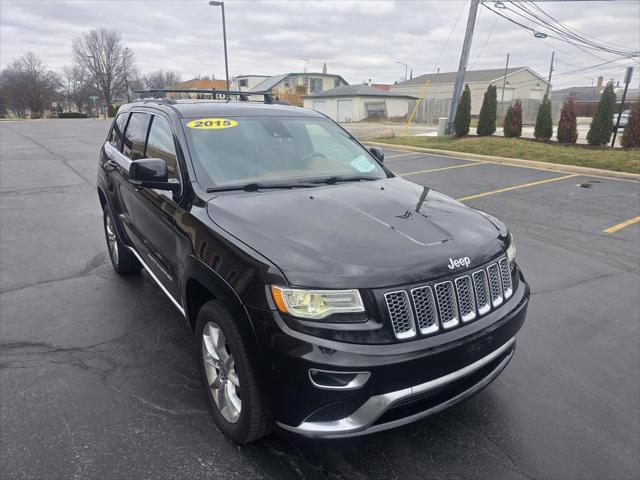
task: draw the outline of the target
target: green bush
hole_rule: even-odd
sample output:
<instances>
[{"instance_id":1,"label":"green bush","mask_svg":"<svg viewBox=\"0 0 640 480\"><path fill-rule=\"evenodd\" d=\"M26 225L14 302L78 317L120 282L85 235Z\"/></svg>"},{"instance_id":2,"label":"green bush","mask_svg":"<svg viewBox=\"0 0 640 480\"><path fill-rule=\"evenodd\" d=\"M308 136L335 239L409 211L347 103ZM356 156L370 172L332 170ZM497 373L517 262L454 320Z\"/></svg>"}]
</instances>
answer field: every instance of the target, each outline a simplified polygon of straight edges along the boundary
<instances>
[{"instance_id":1,"label":"green bush","mask_svg":"<svg viewBox=\"0 0 640 480\"><path fill-rule=\"evenodd\" d=\"M84 113L78 112L63 112L58 115L58 118L88 118L88 115Z\"/></svg>"},{"instance_id":2,"label":"green bush","mask_svg":"<svg viewBox=\"0 0 640 480\"><path fill-rule=\"evenodd\" d=\"M496 86L490 84L484 95L483 103L481 109L478 122L477 133L478 136L491 136L496 130L497 102L497 91Z\"/></svg>"},{"instance_id":3,"label":"green bush","mask_svg":"<svg viewBox=\"0 0 640 480\"><path fill-rule=\"evenodd\" d=\"M460 137L469 135L471 115L471 96L469 86L466 84L457 108L453 125L455 136Z\"/></svg>"},{"instance_id":4,"label":"green bush","mask_svg":"<svg viewBox=\"0 0 640 480\"><path fill-rule=\"evenodd\" d=\"M116 106L112 104L111 106L110 104L107 110L107 114L109 118L112 118L116 116L119 109L119 106L116 107Z\"/></svg>"},{"instance_id":5,"label":"green bush","mask_svg":"<svg viewBox=\"0 0 640 480\"><path fill-rule=\"evenodd\" d=\"M506 114L504 122L504 136L508 138L517 138L521 136L522 132L522 104L520 100L517 100L514 104L509 107Z\"/></svg>"},{"instance_id":6,"label":"green bush","mask_svg":"<svg viewBox=\"0 0 640 480\"><path fill-rule=\"evenodd\" d=\"M613 84L609 83L603 91L597 108L592 120L590 128L587 135L587 140L590 146L600 146L608 144L612 135L613 125L613 116L615 112L616 102L616 95L613 89Z\"/></svg>"},{"instance_id":7,"label":"green bush","mask_svg":"<svg viewBox=\"0 0 640 480\"><path fill-rule=\"evenodd\" d=\"M623 148L633 148L640 147L640 100L633 105L627 124L624 129L621 140L621 144Z\"/></svg>"},{"instance_id":8,"label":"green bush","mask_svg":"<svg viewBox=\"0 0 640 480\"><path fill-rule=\"evenodd\" d=\"M553 127L551 111L551 102L547 94L545 94L537 115L536 124L534 130L534 137L539 140L546 141L552 137L553 133Z\"/></svg>"},{"instance_id":9,"label":"green bush","mask_svg":"<svg viewBox=\"0 0 640 480\"><path fill-rule=\"evenodd\" d=\"M562 108L557 131L557 138L560 143L576 143L578 135L577 131L576 108L575 98L572 96L565 100Z\"/></svg>"}]
</instances>

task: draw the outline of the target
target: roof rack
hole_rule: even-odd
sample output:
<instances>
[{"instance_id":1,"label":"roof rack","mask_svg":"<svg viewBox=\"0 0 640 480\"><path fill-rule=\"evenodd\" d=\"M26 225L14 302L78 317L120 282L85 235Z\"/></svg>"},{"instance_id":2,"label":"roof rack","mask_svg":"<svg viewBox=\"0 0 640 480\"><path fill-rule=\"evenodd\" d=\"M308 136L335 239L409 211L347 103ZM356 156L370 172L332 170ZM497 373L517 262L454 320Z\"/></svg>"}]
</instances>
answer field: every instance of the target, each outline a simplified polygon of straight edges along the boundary
<instances>
[{"instance_id":1,"label":"roof rack","mask_svg":"<svg viewBox=\"0 0 640 480\"><path fill-rule=\"evenodd\" d=\"M210 89L149 89L147 90L136 90L135 93L151 94L156 99L164 98L164 94L169 93L202 94L209 94L214 96L221 94L225 95L228 101L231 95L239 97L240 101L249 101L249 97L257 95L263 96L265 105L273 103L273 98L271 93L266 91L256 92L226 90Z\"/></svg>"}]
</instances>

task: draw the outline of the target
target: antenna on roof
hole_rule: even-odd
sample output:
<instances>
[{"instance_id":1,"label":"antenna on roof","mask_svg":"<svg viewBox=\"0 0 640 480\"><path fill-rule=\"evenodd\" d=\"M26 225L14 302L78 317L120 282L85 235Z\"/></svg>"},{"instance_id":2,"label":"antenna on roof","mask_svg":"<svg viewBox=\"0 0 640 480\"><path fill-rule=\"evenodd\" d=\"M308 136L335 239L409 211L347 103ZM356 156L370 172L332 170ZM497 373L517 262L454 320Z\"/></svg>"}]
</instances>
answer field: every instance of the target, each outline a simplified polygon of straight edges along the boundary
<instances>
[{"instance_id":1,"label":"antenna on roof","mask_svg":"<svg viewBox=\"0 0 640 480\"><path fill-rule=\"evenodd\" d=\"M303 73L307 73L308 67L310 60L309 58L305 58L301 59L304 61L304 68Z\"/></svg>"}]
</instances>

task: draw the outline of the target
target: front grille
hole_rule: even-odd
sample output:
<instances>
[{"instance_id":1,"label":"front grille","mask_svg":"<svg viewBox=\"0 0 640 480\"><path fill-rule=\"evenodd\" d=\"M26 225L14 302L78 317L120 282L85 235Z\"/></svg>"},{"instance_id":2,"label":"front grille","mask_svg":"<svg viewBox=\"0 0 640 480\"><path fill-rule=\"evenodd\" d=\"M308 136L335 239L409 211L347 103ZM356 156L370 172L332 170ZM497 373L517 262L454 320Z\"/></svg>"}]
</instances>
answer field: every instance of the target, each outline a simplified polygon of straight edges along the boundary
<instances>
[{"instance_id":1,"label":"front grille","mask_svg":"<svg viewBox=\"0 0 640 480\"><path fill-rule=\"evenodd\" d=\"M501 280L498 265L495 263L488 266L487 269L489 280L491 299L493 307L496 307L502 304L504 299L503 294Z\"/></svg>"},{"instance_id":2,"label":"front grille","mask_svg":"<svg viewBox=\"0 0 640 480\"><path fill-rule=\"evenodd\" d=\"M461 323L471 322L498 307L513 295L513 285L510 266L506 257L502 257L499 261L494 262L463 275L433 284L419 286L411 289L409 294L406 290L402 289L385 293L384 297L394 333L397 339L416 337L418 330L422 336L455 327Z\"/></svg>"},{"instance_id":3,"label":"front grille","mask_svg":"<svg viewBox=\"0 0 640 480\"><path fill-rule=\"evenodd\" d=\"M460 315L463 322L468 322L476 318L476 312L475 297L473 291L473 287L471 282L471 278L467 275L462 277L456 278L455 282L459 305Z\"/></svg>"},{"instance_id":4,"label":"front grille","mask_svg":"<svg viewBox=\"0 0 640 480\"><path fill-rule=\"evenodd\" d=\"M434 296L431 287L427 286L422 287L411 289L411 294L415 308L418 327L423 335L435 332L439 330L439 325Z\"/></svg>"},{"instance_id":5,"label":"front grille","mask_svg":"<svg viewBox=\"0 0 640 480\"><path fill-rule=\"evenodd\" d=\"M411 337L415 335L415 329L413 316L407 292L403 290L385 293L385 297L389 314L396 337L400 339Z\"/></svg>"}]
</instances>

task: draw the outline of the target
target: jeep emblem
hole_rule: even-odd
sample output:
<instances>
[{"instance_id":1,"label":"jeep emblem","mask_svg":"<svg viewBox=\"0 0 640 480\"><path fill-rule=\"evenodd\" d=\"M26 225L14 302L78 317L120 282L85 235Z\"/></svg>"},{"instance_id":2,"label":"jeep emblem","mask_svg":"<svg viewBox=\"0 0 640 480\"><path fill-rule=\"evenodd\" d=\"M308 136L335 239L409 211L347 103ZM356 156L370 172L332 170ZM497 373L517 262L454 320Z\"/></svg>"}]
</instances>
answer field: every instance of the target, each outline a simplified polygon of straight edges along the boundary
<instances>
[{"instance_id":1,"label":"jeep emblem","mask_svg":"<svg viewBox=\"0 0 640 480\"><path fill-rule=\"evenodd\" d=\"M451 270L462 267L462 266L469 267L470 263L470 258L468 257L462 257L458 259L455 259L449 258L449 262L448 267Z\"/></svg>"}]
</instances>

